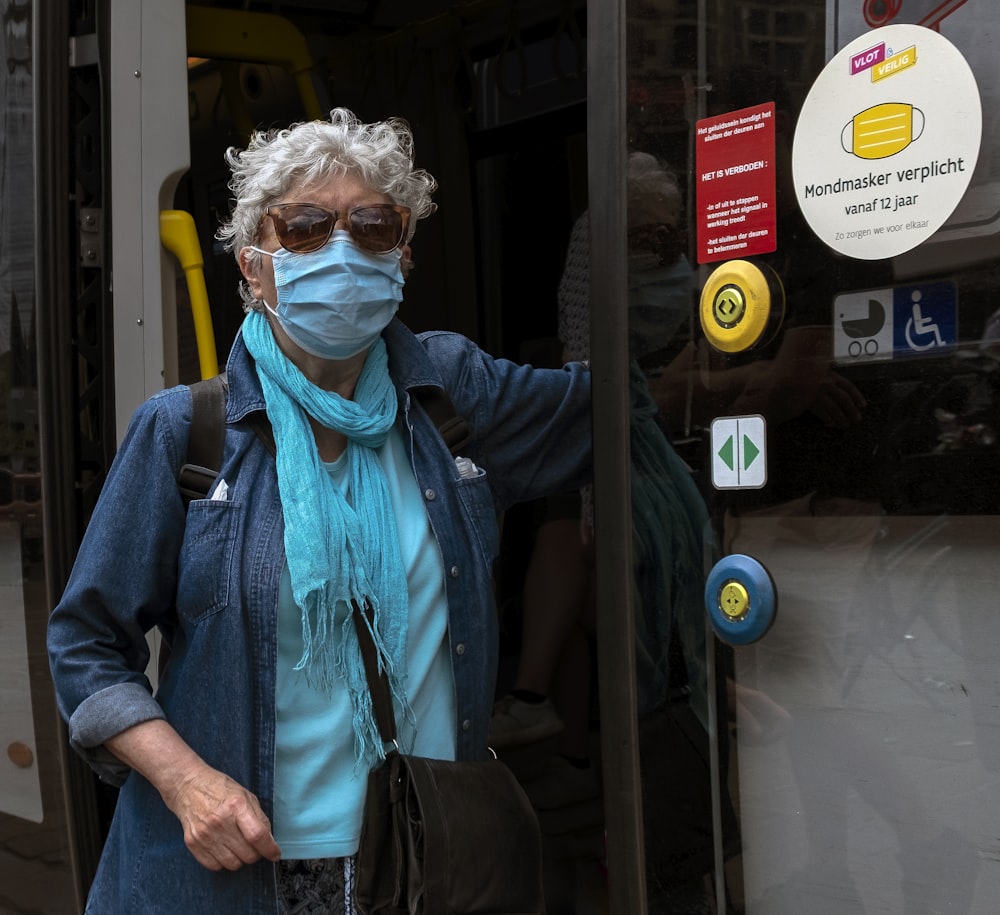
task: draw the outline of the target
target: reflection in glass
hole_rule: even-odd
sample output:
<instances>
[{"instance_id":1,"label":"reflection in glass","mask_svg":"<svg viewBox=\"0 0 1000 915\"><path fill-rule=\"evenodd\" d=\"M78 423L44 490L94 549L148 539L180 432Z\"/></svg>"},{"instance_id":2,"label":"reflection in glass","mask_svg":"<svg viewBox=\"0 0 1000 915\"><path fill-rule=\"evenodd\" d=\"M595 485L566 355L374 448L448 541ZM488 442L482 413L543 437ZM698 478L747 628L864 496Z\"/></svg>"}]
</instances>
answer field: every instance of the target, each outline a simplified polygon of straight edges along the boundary
<instances>
[{"instance_id":1,"label":"reflection in glass","mask_svg":"<svg viewBox=\"0 0 1000 915\"><path fill-rule=\"evenodd\" d=\"M891 261L859 261L836 255L815 236L799 210L790 159L800 105L830 53L868 30L861 13L879 4L710 0L700 3L635 1L629 8L628 144L667 161L679 175L698 176L689 135L694 119L774 103L777 251L757 257L780 278L786 311L774 337L747 353L725 354L706 346L696 328L685 359L669 365L648 383L676 448L690 466L712 521L710 556L743 552L762 562L775 581L779 608L773 628L756 644L734 648L715 642L705 657L714 663L718 734L714 769L704 753L702 778L715 780L716 814L710 832L718 840L720 888L704 894L717 908L672 908L668 838L692 796L672 799L645 818L650 912L726 910L751 913L986 912L995 907L1000 877L988 863L994 841L989 820L997 805L996 647L1000 642L992 600L1000 583L993 556L1000 541L996 287L993 135L986 136L972 190L937 237ZM707 429L713 417L762 415L770 464L764 489L724 491L712 487ZM1000 91L989 14L968 4L951 4L941 28L973 65L984 104ZM916 346L902 335L876 359L861 359L897 299L923 334ZM933 295L953 303L958 347L938 347L926 315ZM642 746L644 791L656 790L675 749L665 737ZM916 0L893 9L894 22L919 22L944 5ZM683 58L672 39L694 19L703 56ZM698 224L690 181L684 192L687 234ZM699 265L689 249L696 297L713 265ZM838 352L834 332L861 343Z\"/></svg>"}]
</instances>

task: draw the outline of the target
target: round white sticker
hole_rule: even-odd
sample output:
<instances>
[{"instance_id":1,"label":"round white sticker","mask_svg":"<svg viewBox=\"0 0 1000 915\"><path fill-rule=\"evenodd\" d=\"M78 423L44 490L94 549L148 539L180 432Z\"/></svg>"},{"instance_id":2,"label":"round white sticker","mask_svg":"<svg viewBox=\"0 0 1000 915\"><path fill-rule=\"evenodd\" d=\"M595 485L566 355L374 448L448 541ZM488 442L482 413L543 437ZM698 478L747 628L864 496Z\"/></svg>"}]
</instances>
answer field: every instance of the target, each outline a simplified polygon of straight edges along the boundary
<instances>
[{"instance_id":1,"label":"round white sticker","mask_svg":"<svg viewBox=\"0 0 1000 915\"><path fill-rule=\"evenodd\" d=\"M959 50L939 33L921 26L895 24L864 34L843 48L824 68L806 98L796 127L792 157L793 179L800 208L814 232L830 247L853 258L871 260L891 257L913 249L937 231L955 209L967 189L979 155L982 130L981 100L973 73Z\"/></svg>"}]
</instances>

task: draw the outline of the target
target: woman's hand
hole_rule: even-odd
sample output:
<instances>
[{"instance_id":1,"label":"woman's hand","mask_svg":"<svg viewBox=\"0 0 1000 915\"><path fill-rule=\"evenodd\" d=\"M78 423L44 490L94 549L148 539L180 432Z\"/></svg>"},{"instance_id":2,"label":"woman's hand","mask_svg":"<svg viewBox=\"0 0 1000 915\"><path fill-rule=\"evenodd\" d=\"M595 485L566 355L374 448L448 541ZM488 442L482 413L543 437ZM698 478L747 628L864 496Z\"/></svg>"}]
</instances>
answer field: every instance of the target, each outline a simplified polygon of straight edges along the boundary
<instances>
[{"instance_id":1,"label":"woman's hand","mask_svg":"<svg viewBox=\"0 0 1000 915\"><path fill-rule=\"evenodd\" d=\"M854 384L831 369L818 381L815 397L809 408L826 426L846 430L861 421L866 404L865 398Z\"/></svg>"},{"instance_id":2,"label":"woman's hand","mask_svg":"<svg viewBox=\"0 0 1000 915\"><path fill-rule=\"evenodd\" d=\"M793 327L787 331L774 359L755 363L745 386L731 407L734 415L763 413L770 423L776 424L790 420L806 412L812 412L826 425L834 428L847 429L861 421L866 404L865 398L855 385L838 373L833 363L833 339L830 327Z\"/></svg>"},{"instance_id":3,"label":"woman's hand","mask_svg":"<svg viewBox=\"0 0 1000 915\"><path fill-rule=\"evenodd\" d=\"M281 852L272 835L270 823L256 796L225 774L209 766L192 750L165 720L150 720L139 724L108 740L106 745L113 753L149 780L160 793L166 805L178 818L183 828L186 846L199 863L211 870L234 870L263 858L273 861L280 860Z\"/></svg>"},{"instance_id":4,"label":"woman's hand","mask_svg":"<svg viewBox=\"0 0 1000 915\"><path fill-rule=\"evenodd\" d=\"M251 864L263 857L276 862L280 857L280 851L272 835L270 822L262 810L256 796L223 773L203 764L182 781L165 801L182 824L186 846L201 864L211 870L235 870L246 864Z\"/></svg>"}]
</instances>

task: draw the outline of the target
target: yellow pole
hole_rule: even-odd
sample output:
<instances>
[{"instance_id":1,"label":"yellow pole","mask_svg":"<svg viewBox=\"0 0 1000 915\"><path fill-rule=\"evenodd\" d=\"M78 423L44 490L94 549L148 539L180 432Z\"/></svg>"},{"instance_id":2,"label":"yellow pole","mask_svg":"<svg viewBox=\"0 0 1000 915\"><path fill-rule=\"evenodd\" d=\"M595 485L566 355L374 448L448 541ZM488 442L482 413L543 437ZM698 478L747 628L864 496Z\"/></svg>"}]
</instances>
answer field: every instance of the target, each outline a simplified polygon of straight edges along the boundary
<instances>
[{"instance_id":1,"label":"yellow pole","mask_svg":"<svg viewBox=\"0 0 1000 915\"><path fill-rule=\"evenodd\" d=\"M178 260L185 273L194 323L201 375L204 380L219 373L213 326L203 268L204 263L193 218L188 212L180 210L163 210L160 214L160 230L162 243Z\"/></svg>"}]
</instances>

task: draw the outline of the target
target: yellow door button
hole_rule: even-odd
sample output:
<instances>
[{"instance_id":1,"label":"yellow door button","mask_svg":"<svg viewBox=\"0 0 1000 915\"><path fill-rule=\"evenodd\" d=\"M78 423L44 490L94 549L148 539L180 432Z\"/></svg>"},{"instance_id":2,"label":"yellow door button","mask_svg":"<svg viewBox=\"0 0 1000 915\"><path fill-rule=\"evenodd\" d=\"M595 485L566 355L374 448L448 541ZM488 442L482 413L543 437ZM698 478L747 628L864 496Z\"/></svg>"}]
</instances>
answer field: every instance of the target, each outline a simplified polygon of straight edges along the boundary
<instances>
[{"instance_id":1,"label":"yellow door button","mask_svg":"<svg viewBox=\"0 0 1000 915\"><path fill-rule=\"evenodd\" d=\"M721 352L732 353L746 351L773 338L784 316L784 290L776 273L769 267L757 265L745 260L733 260L720 265L709 277L701 293L699 313L702 329L709 343Z\"/></svg>"},{"instance_id":2,"label":"yellow door button","mask_svg":"<svg viewBox=\"0 0 1000 915\"><path fill-rule=\"evenodd\" d=\"M750 608L750 599L746 588L739 581L731 580L724 584L720 590L719 599L719 607L729 620L740 620L746 616Z\"/></svg>"},{"instance_id":3,"label":"yellow door button","mask_svg":"<svg viewBox=\"0 0 1000 915\"><path fill-rule=\"evenodd\" d=\"M741 289L734 285L727 285L716 294L713 304L713 311L716 322L723 327L735 327L742 319L746 309L746 299Z\"/></svg>"}]
</instances>

